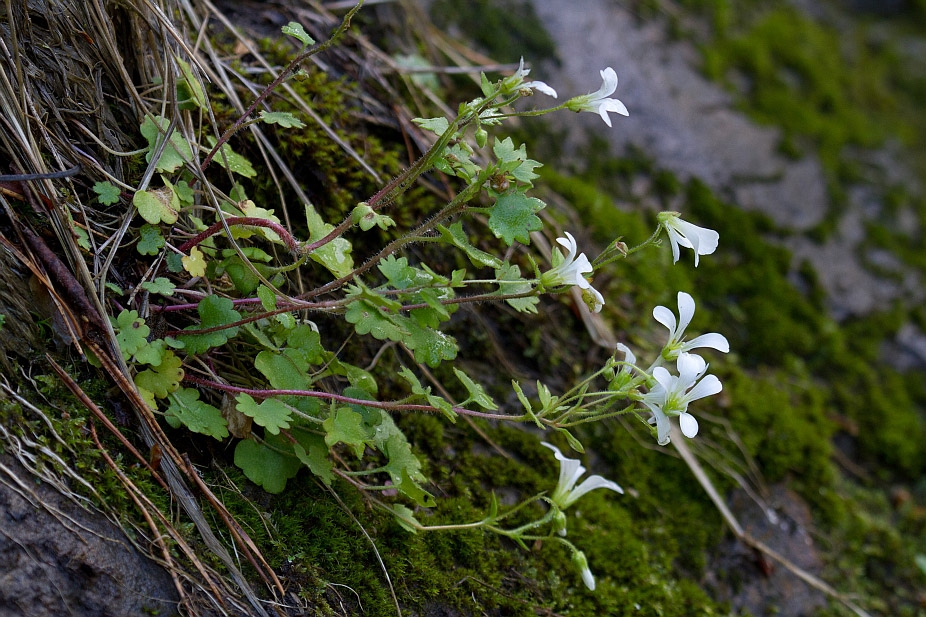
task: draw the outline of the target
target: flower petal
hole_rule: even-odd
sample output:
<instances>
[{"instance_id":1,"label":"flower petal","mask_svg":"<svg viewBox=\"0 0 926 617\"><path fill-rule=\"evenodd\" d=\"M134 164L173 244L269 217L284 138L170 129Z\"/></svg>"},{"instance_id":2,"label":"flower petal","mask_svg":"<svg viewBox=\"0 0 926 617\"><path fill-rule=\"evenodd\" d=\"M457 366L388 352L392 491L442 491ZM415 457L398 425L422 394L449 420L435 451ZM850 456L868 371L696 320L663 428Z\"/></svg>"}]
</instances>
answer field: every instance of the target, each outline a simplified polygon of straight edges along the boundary
<instances>
[{"instance_id":1,"label":"flower petal","mask_svg":"<svg viewBox=\"0 0 926 617\"><path fill-rule=\"evenodd\" d=\"M652 376L664 390L669 391L674 383L674 377L670 374L668 370L663 367L657 367L653 369ZM650 393L654 393L652 390Z\"/></svg>"},{"instance_id":2,"label":"flower petal","mask_svg":"<svg viewBox=\"0 0 926 617\"><path fill-rule=\"evenodd\" d=\"M608 117L608 112L607 108L603 105L598 105L598 112L601 117L605 123L608 127L612 127L612 122L609 116Z\"/></svg>"},{"instance_id":3,"label":"flower petal","mask_svg":"<svg viewBox=\"0 0 926 617\"><path fill-rule=\"evenodd\" d=\"M574 257L577 251L577 244L574 238L570 232L566 231L565 233L566 237L564 238L557 238L556 241L565 248L567 249L568 253L567 260L571 261Z\"/></svg>"},{"instance_id":4,"label":"flower petal","mask_svg":"<svg viewBox=\"0 0 926 617\"><path fill-rule=\"evenodd\" d=\"M683 384L685 389L692 386L706 369L707 365L703 358L695 354L687 353L681 353L677 360L677 367L679 374L679 382Z\"/></svg>"},{"instance_id":5,"label":"flower petal","mask_svg":"<svg viewBox=\"0 0 926 617\"><path fill-rule=\"evenodd\" d=\"M624 104L620 100L608 98L601 101L599 108L599 113L603 109L609 112L613 112L625 116L629 116L629 112Z\"/></svg>"},{"instance_id":6,"label":"flower petal","mask_svg":"<svg viewBox=\"0 0 926 617\"><path fill-rule=\"evenodd\" d=\"M700 382L685 395L686 402L690 402L702 398L716 394L722 391L722 383L715 375L709 374L704 377Z\"/></svg>"},{"instance_id":7,"label":"flower petal","mask_svg":"<svg viewBox=\"0 0 926 617\"><path fill-rule=\"evenodd\" d=\"M624 492L622 488L612 481L606 479L599 475L592 475L584 480L580 485L572 490L568 496L563 506L564 508L569 506L587 493L598 488L606 488L621 494Z\"/></svg>"},{"instance_id":8,"label":"flower petal","mask_svg":"<svg viewBox=\"0 0 926 617\"><path fill-rule=\"evenodd\" d=\"M661 324L668 328L670 332L670 342L674 341L676 332L676 319L674 313L666 307L660 305L653 309L653 317Z\"/></svg>"},{"instance_id":9,"label":"flower petal","mask_svg":"<svg viewBox=\"0 0 926 617\"><path fill-rule=\"evenodd\" d=\"M530 88L540 92L553 98L557 98L558 96L556 90L544 82L540 81L533 81L522 85L522 87Z\"/></svg>"},{"instance_id":10,"label":"flower petal","mask_svg":"<svg viewBox=\"0 0 926 617\"><path fill-rule=\"evenodd\" d=\"M593 95L595 99L602 99L611 95L616 90L618 83L618 78L615 71L611 67L607 67L599 72L603 82L601 88Z\"/></svg>"},{"instance_id":11,"label":"flower petal","mask_svg":"<svg viewBox=\"0 0 926 617\"><path fill-rule=\"evenodd\" d=\"M616 349L624 354L624 362L631 364L635 364L636 360L635 356L629 347L621 343L616 343Z\"/></svg>"},{"instance_id":12,"label":"flower petal","mask_svg":"<svg viewBox=\"0 0 926 617\"><path fill-rule=\"evenodd\" d=\"M567 495L572 489L578 479L585 471L579 460L568 458L555 446L546 442L540 444L554 451L555 458L560 462L560 473L556 489L551 497L555 501Z\"/></svg>"},{"instance_id":13,"label":"flower petal","mask_svg":"<svg viewBox=\"0 0 926 617\"><path fill-rule=\"evenodd\" d=\"M584 568L581 573L582 579L584 583L590 591L595 591L596 585L594 577L589 568Z\"/></svg>"},{"instance_id":14,"label":"flower petal","mask_svg":"<svg viewBox=\"0 0 926 617\"><path fill-rule=\"evenodd\" d=\"M697 337L686 343L680 349L687 352L690 349L705 347L715 349L725 353L729 353L729 343L725 337L718 333L708 333Z\"/></svg>"},{"instance_id":15,"label":"flower petal","mask_svg":"<svg viewBox=\"0 0 926 617\"><path fill-rule=\"evenodd\" d=\"M697 420L689 413L682 413L679 417L679 422L682 433L688 438L692 438L697 435L699 427Z\"/></svg>"},{"instance_id":16,"label":"flower petal","mask_svg":"<svg viewBox=\"0 0 926 617\"><path fill-rule=\"evenodd\" d=\"M695 303L691 295L680 290L677 295L679 311L679 325L676 334L679 339L687 327L690 323L695 311Z\"/></svg>"},{"instance_id":17,"label":"flower petal","mask_svg":"<svg viewBox=\"0 0 926 617\"><path fill-rule=\"evenodd\" d=\"M654 419L657 430L657 443L661 446L667 445L670 441L669 435L671 426L669 418L663 412L661 408L647 404L647 405L653 413L654 417L650 422L651 425Z\"/></svg>"}]
</instances>

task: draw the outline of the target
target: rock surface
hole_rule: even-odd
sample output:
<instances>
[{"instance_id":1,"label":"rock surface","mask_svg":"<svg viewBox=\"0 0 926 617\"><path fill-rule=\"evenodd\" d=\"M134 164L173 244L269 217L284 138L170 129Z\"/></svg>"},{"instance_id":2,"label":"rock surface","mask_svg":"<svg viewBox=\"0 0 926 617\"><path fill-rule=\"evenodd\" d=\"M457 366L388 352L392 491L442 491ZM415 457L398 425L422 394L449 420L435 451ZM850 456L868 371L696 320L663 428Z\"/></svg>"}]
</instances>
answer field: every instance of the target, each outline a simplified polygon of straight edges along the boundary
<instances>
[{"instance_id":1,"label":"rock surface","mask_svg":"<svg viewBox=\"0 0 926 617\"><path fill-rule=\"evenodd\" d=\"M51 487L35 483L35 479L12 458L4 456L0 458L0 617L123 617L177 614L177 594L168 573L135 549L121 530L102 515L79 507Z\"/></svg>"},{"instance_id":2,"label":"rock surface","mask_svg":"<svg viewBox=\"0 0 926 617\"><path fill-rule=\"evenodd\" d=\"M623 101L631 113L629 118L613 116L614 128L608 129L595 114L584 113L578 118L556 113L547 117L553 126L567 130L566 151L580 161L590 134L606 136L616 154L632 146L683 179L697 178L730 202L747 210L763 212L782 228L793 232L785 244L795 254L795 269L805 259L818 270L832 316L838 319L868 313L898 297L923 298L920 277L903 271L892 281L864 269L861 242L864 238L864 222L880 215L880 203L865 191L849 190L849 202L835 231L823 245L802 234L822 222L827 214L829 199L822 166L813 154L794 161L778 153L780 134L776 129L757 125L743 113L735 110L733 96L698 73L699 53L691 42L670 39L661 20L641 22L629 9L607 0L586 0L579 11L571 0L533 0L534 9L557 45L560 64L545 63L530 75L554 85L563 98L596 91L602 83L597 72L608 65L616 69L620 82L613 96ZM577 122L587 130L574 130Z\"/></svg>"}]
</instances>

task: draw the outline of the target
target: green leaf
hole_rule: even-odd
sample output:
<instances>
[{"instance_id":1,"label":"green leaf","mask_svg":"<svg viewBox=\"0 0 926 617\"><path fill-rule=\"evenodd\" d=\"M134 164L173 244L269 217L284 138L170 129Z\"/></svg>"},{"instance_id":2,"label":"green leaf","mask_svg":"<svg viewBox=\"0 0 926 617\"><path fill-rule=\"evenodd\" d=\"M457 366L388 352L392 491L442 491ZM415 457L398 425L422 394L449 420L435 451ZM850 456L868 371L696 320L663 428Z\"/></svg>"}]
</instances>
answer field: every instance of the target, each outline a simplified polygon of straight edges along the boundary
<instances>
[{"instance_id":1,"label":"green leaf","mask_svg":"<svg viewBox=\"0 0 926 617\"><path fill-rule=\"evenodd\" d=\"M470 396L470 400L475 402L485 409L494 410L498 409L497 405L485 391L482 385L475 382L465 373L454 367L453 370L457 377L463 384Z\"/></svg>"},{"instance_id":2,"label":"green leaf","mask_svg":"<svg viewBox=\"0 0 926 617\"><path fill-rule=\"evenodd\" d=\"M501 267L503 262L494 256L473 246L469 241L464 231L462 222L456 222L448 228L438 224L437 228L444 242L462 249L472 263L477 266L487 266L495 268Z\"/></svg>"},{"instance_id":3,"label":"green leaf","mask_svg":"<svg viewBox=\"0 0 926 617\"><path fill-rule=\"evenodd\" d=\"M294 37L303 43L303 48L315 44L315 40L309 35L305 31L302 25L298 22L291 21L287 25L282 27L282 33Z\"/></svg>"},{"instance_id":4,"label":"green leaf","mask_svg":"<svg viewBox=\"0 0 926 617\"><path fill-rule=\"evenodd\" d=\"M262 110L259 115L260 120L268 124L275 124L285 128L304 128L305 124L291 113L289 112L270 112Z\"/></svg>"},{"instance_id":5,"label":"green leaf","mask_svg":"<svg viewBox=\"0 0 926 617\"><path fill-rule=\"evenodd\" d=\"M136 364L148 364L152 366L160 366L165 356L167 342L163 339L157 339L148 343L136 352L134 357Z\"/></svg>"},{"instance_id":6,"label":"green leaf","mask_svg":"<svg viewBox=\"0 0 926 617\"><path fill-rule=\"evenodd\" d=\"M249 480L261 486L269 493L278 493L282 492L288 480L296 475L301 465L299 459L285 455L273 449L267 445L259 444L252 440L242 440L236 446L234 456L234 462L244 473ZM274 443L271 439L267 439L268 444Z\"/></svg>"},{"instance_id":7,"label":"green leaf","mask_svg":"<svg viewBox=\"0 0 926 617\"><path fill-rule=\"evenodd\" d=\"M371 207L365 203L360 203L352 210L352 221L360 226L363 231L367 231L373 227L378 226L384 230L391 226L395 226L395 221L389 216L379 214Z\"/></svg>"},{"instance_id":8,"label":"green leaf","mask_svg":"<svg viewBox=\"0 0 926 617\"><path fill-rule=\"evenodd\" d=\"M489 227L496 237L503 239L510 247L516 240L526 244L530 244L529 231L539 231L542 227L542 221L534 214L545 207L545 203L536 198L530 198L522 193L515 191L510 191L498 196L496 204L489 209Z\"/></svg>"},{"instance_id":9,"label":"green leaf","mask_svg":"<svg viewBox=\"0 0 926 617\"><path fill-rule=\"evenodd\" d=\"M167 252L165 259L168 267L168 271L172 273L178 273L183 271L183 256L177 253Z\"/></svg>"},{"instance_id":10,"label":"green leaf","mask_svg":"<svg viewBox=\"0 0 926 617\"><path fill-rule=\"evenodd\" d=\"M556 430L564 435L571 448L576 451L580 453L584 453L584 448L579 440L572 435L566 428L560 428Z\"/></svg>"},{"instance_id":11,"label":"green leaf","mask_svg":"<svg viewBox=\"0 0 926 617\"><path fill-rule=\"evenodd\" d=\"M139 240L137 246L137 251L143 255L157 255L165 244L165 240L162 236L159 228L146 222L139 230Z\"/></svg>"},{"instance_id":12,"label":"green leaf","mask_svg":"<svg viewBox=\"0 0 926 617\"><path fill-rule=\"evenodd\" d=\"M429 307L423 308L413 309L410 314L417 324L422 327L437 328L440 322L449 320L452 312L456 310L457 306L452 304L446 305L442 304L440 300L453 296L452 290L448 289L437 290L430 288L426 288L419 290L417 294Z\"/></svg>"},{"instance_id":13,"label":"green leaf","mask_svg":"<svg viewBox=\"0 0 926 617\"><path fill-rule=\"evenodd\" d=\"M544 428L542 424L535 414L531 404L524 393L518 381L512 380L512 386L518 398L525 410L527 415L542 431Z\"/></svg>"},{"instance_id":14,"label":"green leaf","mask_svg":"<svg viewBox=\"0 0 926 617\"><path fill-rule=\"evenodd\" d=\"M201 300L197 308L202 323L185 328L189 330L206 329L221 326L241 320L241 314L234 310L232 300L215 295L210 295ZM239 327L235 326L204 334L197 334L181 335L177 338L185 344L186 351L190 354L201 354L210 348L222 345L230 339L237 335Z\"/></svg>"},{"instance_id":15,"label":"green leaf","mask_svg":"<svg viewBox=\"0 0 926 617\"><path fill-rule=\"evenodd\" d=\"M193 205L194 191L185 180L181 180L174 185L172 187L182 205L191 206ZM161 180L165 180L163 175Z\"/></svg>"},{"instance_id":16,"label":"green leaf","mask_svg":"<svg viewBox=\"0 0 926 617\"><path fill-rule=\"evenodd\" d=\"M312 260L320 263L337 277L342 277L350 273L353 269L353 261L351 255L351 243L343 237L338 237L315 250L310 255ZM325 222L310 203L305 208L307 222L310 234L310 242L316 241L324 237L333 230L334 226Z\"/></svg>"},{"instance_id":17,"label":"green leaf","mask_svg":"<svg viewBox=\"0 0 926 617\"><path fill-rule=\"evenodd\" d=\"M273 398L267 398L258 404L250 395L243 393L236 397L237 402L236 409L245 415L253 418L255 423L264 427L270 434L278 434L281 429L290 429L291 411L283 402Z\"/></svg>"},{"instance_id":18,"label":"green leaf","mask_svg":"<svg viewBox=\"0 0 926 617\"><path fill-rule=\"evenodd\" d=\"M158 366L147 369L137 374L134 379L136 385L152 393L158 398L165 398L168 394L177 390L184 375L184 371L181 367L182 362L172 351L166 350Z\"/></svg>"},{"instance_id":19,"label":"green leaf","mask_svg":"<svg viewBox=\"0 0 926 617\"><path fill-rule=\"evenodd\" d=\"M406 366L399 371L398 375L408 381L414 394L424 397L429 404L442 412L450 421L455 422L457 415L453 410L451 404L441 397L431 394L431 386L423 387L417 377Z\"/></svg>"},{"instance_id":20,"label":"green leaf","mask_svg":"<svg viewBox=\"0 0 926 617\"><path fill-rule=\"evenodd\" d=\"M533 290L533 285L522 278L519 266L505 263L500 269L496 269L495 274L497 280L502 281L506 281L499 284L499 290L492 295L507 295L527 292ZM522 298L513 298L505 300L508 304L520 312L537 313L536 307L539 303L539 298L535 296L529 296Z\"/></svg>"},{"instance_id":21,"label":"green leaf","mask_svg":"<svg viewBox=\"0 0 926 617\"><path fill-rule=\"evenodd\" d=\"M163 172L172 172L184 164L184 160L192 160L192 151L189 142L175 129L169 136L169 142L164 148L161 155L156 164L156 171ZM150 162L153 154L156 150L158 142L163 138L161 131L166 131L170 125L170 121L160 116L154 116L154 120L147 116L139 129L148 142L148 150L145 161Z\"/></svg>"},{"instance_id":22,"label":"green leaf","mask_svg":"<svg viewBox=\"0 0 926 617\"><path fill-rule=\"evenodd\" d=\"M257 173L249 161L244 157L234 152L226 142L221 147L213 159L216 163L232 172L249 178L254 177ZM209 135L206 139L211 149L217 142L216 137ZM203 151L208 151L204 147Z\"/></svg>"},{"instance_id":23,"label":"green leaf","mask_svg":"<svg viewBox=\"0 0 926 617\"><path fill-rule=\"evenodd\" d=\"M119 188L107 181L102 182L96 182L91 189L98 195L98 200L101 204L110 205L117 203L119 200L121 192Z\"/></svg>"},{"instance_id":24,"label":"green leaf","mask_svg":"<svg viewBox=\"0 0 926 617\"><path fill-rule=\"evenodd\" d=\"M297 437L298 444L294 444L294 452L297 458L315 475L326 485L330 485L334 478L332 471L333 465L328 456L329 450L325 443L324 438L319 435L304 433L300 433Z\"/></svg>"},{"instance_id":25,"label":"green leaf","mask_svg":"<svg viewBox=\"0 0 926 617\"><path fill-rule=\"evenodd\" d=\"M496 140L493 146L493 150L499 160L499 172L509 173L519 181L532 186L532 180L540 177L532 170L543 165L538 162L527 158L525 145L523 144L516 150L512 140L509 136L502 141Z\"/></svg>"},{"instance_id":26,"label":"green leaf","mask_svg":"<svg viewBox=\"0 0 926 617\"><path fill-rule=\"evenodd\" d=\"M172 224L176 222L178 218L177 208L179 208L179 202L174 191L167 187L148 191L137 191L133 197L133 202L139 213L148 223L155 224L162 222Z\"/></svg>"},{"instance_id":27,"label":"green leaf","mask_svg":"<svg viewBox=\"0 0 926 617\"><path fill-rule=\"evenodd\" d=\"M489 81L485 73L481 71L480 76L480 86L483 96L487 97L491 95L495 91L493 85Z\"/></svg>"},{"instance_id":28,"label":"green leaf","mask_svg":"<svg viewBox=\"0 0 926 617\"><path fill-rule=\"evenodd\" d=\"M403 494L414 501L418 504L425 507L434 507L436 503L432 495L423 490L417 482L409 476L408 472L403 469L401 482L397 485L397 489Z\"/></svg>"},{"instance_id":29,"label":"green leaf","mask_svg":"<svg viewBox=\"0 0 926 617\"><path fill-rule=\"evenodd\" d=\"M326 432L325 443L329 447L342 442L353 448L358 460L366 447L366 443L372 436L369 431L362 423L362 416L349 408L343 407L338 409L324 421L323 426Z\"/></svg>"},{"instance_id":30,"label":"green leaf","mask_svg":"<svg viewBox=\"0 0 926 617\"><path fill-rule=\"evenodd\" d=\"M392 513L396 516L398 524L404 529L414 534L419 533L415 525L421 526L420 523L415 518L411 509L402 504L392 504L391 509Z\"/></svg>"},{"instance_id":31,"label":"green leaf","mask_svg":"<svg viewBox=\"0 0 926 617\"><path fill-rule=\"evenodd\" d=\"M260 283L260 279L237 254L229 257L220 263L215 274L218 276L222 273L227 274L235 288L236 291L243 295L248 295L255 290ZM252 264L256 268L258 264Z\"/></svg>"},{"instance_id":32,"label":"green leaf","mask_svg":"<svg viewBox=\"0 0 926 617\"><path fill-rule=\"evenodd\" d=\"M148 292L167 296L172 296L176 288L170 280L165 277L158 277L151 281L144 282L139 286Z\"/></svg>"},{"instance_id":33,"label":"green leaf","mask_svg":"<svg viewBox=\"0 0 926 617\"><path fill-rule=\"evenodd\" d=\"M190 388L182 388L170 396L171 403L166 412L169 416L173 416L177 419L191 431L211 436L219 440L228 437L227 422L218 408L198 400L200 395L196 389Z\"/></svg>"},{"instance_id":34,"label":"green leaf","mask_svg":"<svg viewBox=\"0 0 926 617\"><path fill-rule=\"evenodd\" d=\"M147 338L150 333L150 329L145 323L145 321L138 316L138 312L134 310L122 310L115 321L114 328L117 332L116 336L116 340L124 359L127 361L138 351L147 344Z\"/></svg>"},{"instance_id":35,"label":"green leaf","mask_svg":"<svg viewBox=\"0 0 926 617\"><path fill-rule=\"evenodd\" d=\"M410 331L410 336L403 340L407 346L414 351L416 362L424 363L431 367L435 367L445 360L451 360L456 357L458 349L455 339L437 330L420 326L412 320L406 320L404 325Z\"/></svg>"},{"instance_id":36,"label":"green leaf","mask_svg":"<svg viewBox=\"0 0 926 617\"><path fill-rule=\"evenodd\" d=\"M415 118L411 121L424 129L432 132L440 136L445 132L446 132L450 125L449 121L443 117L426 119L422 118Z\"/></svg>"},{"instance_id":37,"label":"green leaf","mask_svg":"<svg viewBox=\"0 0 926 617\"><path fill-rule=\"evenodd\" d=\"M345 319L350 323L354 324L357 333L362 335L369 334L380 340L402 341L408 336L409 332L408 328L403 326L397 316L385 312L383 308L377 306L367 300L361 299L354 301L347 305Z\"/></svg>"},{"instance_id":38,"label":"green leaf","mask_svg":"<svg viewBox=\"0 0 926 617\"><path fill-rule=\"evenodd\" d=\"M201 109L206 109L206 97L204 89L201 83L195 77L188 63L185 62L179 55L175 57L183 77L183 82L190 94L192 100L195 105Z\"/></svg>"}]
</instances>

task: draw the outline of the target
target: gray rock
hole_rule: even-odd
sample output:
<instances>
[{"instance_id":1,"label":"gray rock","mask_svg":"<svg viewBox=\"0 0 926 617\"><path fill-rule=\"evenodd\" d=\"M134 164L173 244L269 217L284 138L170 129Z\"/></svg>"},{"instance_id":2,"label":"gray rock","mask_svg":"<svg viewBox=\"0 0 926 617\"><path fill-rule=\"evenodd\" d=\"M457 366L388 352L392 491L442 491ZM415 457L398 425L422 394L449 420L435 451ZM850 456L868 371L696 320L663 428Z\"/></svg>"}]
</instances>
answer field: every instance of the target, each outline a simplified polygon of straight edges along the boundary
<instances>
[{"instance_id":1,"label":"gray rock","mask_svg":"<svg viewBox=\"0 0 926 617\"><path fill-rule=\"evenodd\" d=\"M102 515L77 506L51 487L39 484L11 457L2 456L0 473L0 617L123 617L177 614L177 593L168 573L135 549L121 530Z\"/></svg>"}]
</instances>

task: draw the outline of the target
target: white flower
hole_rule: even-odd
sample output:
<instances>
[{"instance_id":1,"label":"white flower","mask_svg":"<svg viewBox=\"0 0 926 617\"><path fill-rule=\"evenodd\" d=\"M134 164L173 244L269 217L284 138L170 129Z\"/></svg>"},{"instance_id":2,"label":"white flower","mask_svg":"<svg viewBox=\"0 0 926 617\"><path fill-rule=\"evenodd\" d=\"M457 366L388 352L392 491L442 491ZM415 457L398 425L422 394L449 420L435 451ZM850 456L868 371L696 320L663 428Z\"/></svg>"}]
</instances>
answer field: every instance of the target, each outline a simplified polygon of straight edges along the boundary
<instances>
[{"instance_id":1,"label":"white flower","mask_svg":"<svg viewBox=\"0 0 926 617\"><path fill-rule=\"evenodd\" d=\"M505 83L506 89L514 90L533 89L557 99L557 91L544 82L540 81L532 81L527 83L523 83L523 79L529 74L530 70L524 67L524 60L521 56L519 69Z\"/></svg>"},{"instance_id":2,"label":"white flower","mask_svg":"<svg viewBox=\"0 0 926 617\"><path fill-rule=\"evenodd\" d=\"M672 211L666 211L657 215L658 222L665 228L669 238L673 254L673 263L677 262L680 256L679 245L693 249L695 253L695 267L699 262L699 256L711 254L716 250L719 239L719 232L706 228L700 227L680 219L680 213Z\"/></svg>"},{"instance_id":3,"label":"white flower","mask_svg":"<svg viewBox=\"0 0 926 617\"><path fill-rule=\"evenodd\" d=\"M707 347L715 349L725 353L729 352L729 344L726 338L718 333L710 333L699 336L687 342L682 342L684 333L692 318L695 311L695 303L691 295L680 291L677 295L679 311L679 320L677 324L673 311L661 305L654 308L653 315L656 320L669 329L669 339L663 349L662 356L668 360L676 359L681 354L696 348Z\"/></svg>"},{"instance_id":4,"label":"white flower","mask_svg":"<svg viewBox=\"0 0 926 617\"><path fill-rule=\"evenodd\" d=\"M690 402L718 393L722 390L722 384L715 375L704 375L708 367L702 357L684 352L677 359L678 376L673 376L663 367L658 367L653 370L653 378L657 381L657 385L643 397L643 403L655 414L649 422L656 425L658 445L665 445L669 443L670 417L678 415L681 431L686 437L693 438L698 432L698 421L686 411Z\"/></svg>"},{"instance_id":5,"label":"white flower","mask_svg":"<svg viewBox=\"0 0 926 617\"><path fill-rule=\"evenodd\" d=\"M619 485L598 475L593 475L587 478L576 488L576 483L586 470L578 460L567 458L557 447L545 442L540 443L553 451L556 458L560 463L560 473L558 483L550 498L561 510L565 510L588 492L598 488L607 488L623 495L623 490ZM564 526L559 531L560 535L567 535Z\"/></svg>"},{"instance_id":6,"label":"white flower","mask_svg":"<svg viewBox=\"0 0 926 617\"><path fill-rule=\"evenodd\" d=\"M567 249L567 254L562 263L544 273L541 278L544 285L552 287L562 285L578 285L583 291L583 297L593 312L599 312L605 302L603 296L593 288L585 275L592 273L594 269L584 253L577 253L577 244L574 238L568 231L565 238L557 238L558 243Z\"/></svg>"},{"instance_id":7,"label":"white flower","mask_svg":"<svg viewBox=\"0 0 926 617\"><path fill-rule=\"evenodd\" d=\"M588 566L587 559L583 551L575 551L572 556L572 561L581 574L582 580L589 590L594 591L596 586L593 574L591 572Z\"/></svg>"},{"instance_id":8,"label":"white flower","mask_svg":"<svg viewBox=\"0 0 926 617\"><path fill-rule=\"evenodd\" d=\"M598 113L609 127L613 126L607 112L614 112L626 116L630 115L627 109L620 100L608 98L616 89L618 82L618 78L615 71L610 67L600 71L603 82L601 88L596 92L576 97L566 103L567 108L573 111L588 111Z\"/></svg>"}]
</instances>

